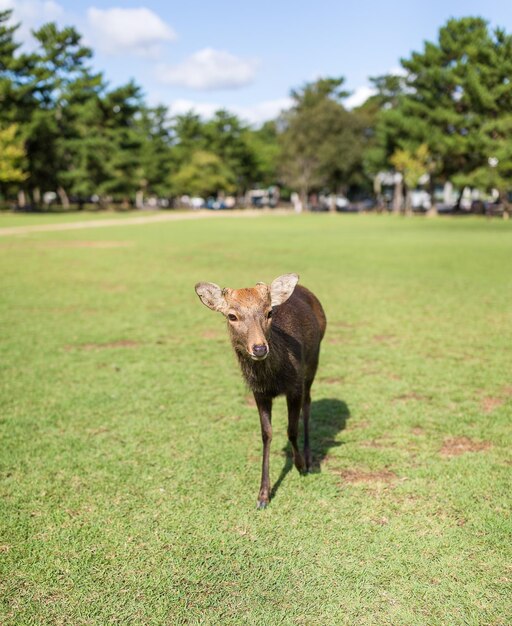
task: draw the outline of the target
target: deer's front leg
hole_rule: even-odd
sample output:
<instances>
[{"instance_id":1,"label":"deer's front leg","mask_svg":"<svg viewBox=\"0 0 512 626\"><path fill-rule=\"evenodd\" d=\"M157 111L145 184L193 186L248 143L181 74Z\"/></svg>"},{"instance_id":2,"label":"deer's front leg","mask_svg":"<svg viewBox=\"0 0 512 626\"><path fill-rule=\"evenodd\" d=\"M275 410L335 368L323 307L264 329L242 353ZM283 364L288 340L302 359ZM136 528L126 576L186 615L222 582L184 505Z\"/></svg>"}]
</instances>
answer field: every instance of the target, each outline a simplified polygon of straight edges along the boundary
<instances>
[{"instance_id":1,"label":"deer's front leg","mask_svg":"<svg viewBox=\"0 0 512 626\"><path fill-rule=\"evenodd\" d=\"M260 509L265 508L269 502L270 496L269 458L272 435L271 415L272 405L272 399L256 393L254 395L259 413L263 446L262 471L261 482L257 507Z\"/></svg>"},{"instance_id":2,"label":"deer's front leg","mask_svg":"<svg viewBox=\"0 0 512 626\"><path fill-rule=\"evenodd\" d=\"M287 395L288 415L288 438L291 444L293 453L294 463L299 472L303 473L306 469L306 465L298 447L298 436L299 422L302 404L302 396L298 394L296 395Z\"/></svg>"}]
</instances>

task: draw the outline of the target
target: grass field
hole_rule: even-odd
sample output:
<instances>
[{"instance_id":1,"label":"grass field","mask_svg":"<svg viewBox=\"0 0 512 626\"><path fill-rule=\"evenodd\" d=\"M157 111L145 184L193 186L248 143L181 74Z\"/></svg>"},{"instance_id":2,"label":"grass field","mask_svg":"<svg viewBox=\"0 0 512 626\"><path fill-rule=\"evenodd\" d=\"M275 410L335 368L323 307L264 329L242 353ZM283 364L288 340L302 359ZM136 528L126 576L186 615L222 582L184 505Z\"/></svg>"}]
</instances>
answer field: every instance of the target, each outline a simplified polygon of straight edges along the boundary
<instances>
[{"instance_id":1,"label":"grass field","mask_svg":"<svg viewBox=\"0 0 512 626\"><path fill-rule=\"evenodd\" d=\"M182 222L0 238L1 279L0 320L1 413L0 618L1 625L283 624L308 626L427 625L511 625L511 585L512 245L512 223L472 219L402 220L387 216L307 215ZM247 286L295 270L324 303L329 323L317 379L313 387L312 440L316 472L303 478L290 465L286 443L285 401L276 401L271 462L275 496L267 510L256 511L261 446L257 413L242 383L221 316L202 307L192 288L199 279L234 287Z\"/></svg>"}]
</instances>

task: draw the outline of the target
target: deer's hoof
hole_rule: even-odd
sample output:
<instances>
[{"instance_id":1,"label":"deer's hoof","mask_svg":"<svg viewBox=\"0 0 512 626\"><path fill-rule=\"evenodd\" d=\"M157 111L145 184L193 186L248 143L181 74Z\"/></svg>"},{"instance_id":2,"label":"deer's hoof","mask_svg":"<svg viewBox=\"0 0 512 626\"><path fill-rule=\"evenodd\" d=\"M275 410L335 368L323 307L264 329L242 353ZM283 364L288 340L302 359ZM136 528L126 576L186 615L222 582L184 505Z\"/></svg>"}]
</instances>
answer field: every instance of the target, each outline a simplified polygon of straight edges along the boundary
<instances>
[{"instance_id":1,"label":"deer's hoof","mask_svg":"<svg viewBox=\"0 0 512 626\"><path fill-rule=\"evenodd\" d=\"M268 505L268 501L263 500L259 500L257 504L257 509L260 510L267 508Z\"/></svg>"}]
</instances>

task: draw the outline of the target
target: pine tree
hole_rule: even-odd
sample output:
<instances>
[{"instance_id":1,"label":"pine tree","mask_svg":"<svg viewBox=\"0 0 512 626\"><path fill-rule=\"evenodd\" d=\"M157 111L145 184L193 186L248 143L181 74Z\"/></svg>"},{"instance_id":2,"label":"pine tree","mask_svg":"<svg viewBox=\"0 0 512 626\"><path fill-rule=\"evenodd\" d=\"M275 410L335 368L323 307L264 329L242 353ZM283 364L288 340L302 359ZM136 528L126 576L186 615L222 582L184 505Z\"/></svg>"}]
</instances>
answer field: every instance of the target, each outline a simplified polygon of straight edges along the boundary
<instances>
[{"instance_id":1,"label":"pine tree","mask_svg":"<svg viewBox=\"0 0 512 626\"><path fill-rule=\"evenodd\" d=\"M292 108L282 116L281 124L285 129L279 134L281 174L285 183L298 190L303 204L306 204L309 192L313 189L327 188L333 192L337 192L341 186L347 187L361 164L364 141L364 125L357 115L344 109L341 100L348 95L342 88L344 78L327 78L306 84L302 89L292 91L291 95L294 101Z\"/></svg>"},{"instance_id":2,"label":"pine tree","mask_svg":"<svg viewBox=\"0 0 512 626\"><path fill-rule=\"evenodd\" d=\"M440 30L437 42L426 42L422 52L414 52L410 58L401 60L406 73L404 91L397 96L396 106L382 112L378 128L379 142L383 157L388 159L398 148L412 152L422 144L426 144L435 167L433 175L439 183L450 180L461 186L468 185L488 189L495 186L504 191L512 186L512 37L499 29L491 32L486 21L480 18L450 19Z\"/></svg>"}]
</instances>

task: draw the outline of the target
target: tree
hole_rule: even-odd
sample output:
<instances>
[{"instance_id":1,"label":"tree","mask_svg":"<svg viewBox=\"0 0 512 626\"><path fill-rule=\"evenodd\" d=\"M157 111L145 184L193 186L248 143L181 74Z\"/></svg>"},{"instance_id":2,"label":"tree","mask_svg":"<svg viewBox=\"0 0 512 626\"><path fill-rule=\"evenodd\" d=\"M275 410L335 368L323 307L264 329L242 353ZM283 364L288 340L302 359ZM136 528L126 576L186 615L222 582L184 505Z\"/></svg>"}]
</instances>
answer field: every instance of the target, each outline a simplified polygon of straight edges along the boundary
<instances>
[{"instance_id":1,"label":"tree","mask_svg":"<svg viewBox=\"0 0 512 626\"><path fill-rule=\"evenodd\" d=\"M233 193L236 189L236 181L234 173L226 166L218 156L210 152L204 151L197 151L192 156L189 162L183 165L179 171L172 178L172 187L173 191L176 195L187 194L204 197L212 196L216 196L219 191L229 193Z\"/></svg>"},{"instance_id":2,"label":"tree","mask_svg":"<svg viewBox=\"0 0 512 626\"><path fill-rule=\"evenodd\" d=\"M33 57L25 54L17 54L20 44L15 41L15 34L21 24L11 24L12 10L0 11L0 122L6 124L20 122L27 117L27 104L30 112L31 112L35 103L30 90L26 85L32 81Z\"/></svg>"},{"instance_id":3,"label":"tree","mask_svg":"<svg viewBox=\"0 0 512 626\"><path fill-rule=\"evenodd\" d=\"M181 166L189 161L194 153L199 150L207 150L207 148L204 131L204 124L199 115L190 110L188 113L180 115L174 117L171 130L175 156L178 166Z\"/></svg>"},{"instance_id":4,"label":"tree","mask_svg":"<svg viewBox=\"0 0 512 626\"><path fill-rule=\"evenodd\" d=\"M400 61L406 72L404 92L397 95L397 105L381 113L379 125L380 146L388 159L397 148L412 152L422 144L427 144L434 165L434 175L440 183L451 179L462 186L500 183L503 189L510 185L512 155L511 151L512 129L512 37L499 29L491 32L486 21L479 18L450 19L440 30L437 43L426 42L422 52L414 52L410 58ZM498 160L494 171L489 165L489 158Z\"/></svg>"},{"instance_id":5,"label":"tree","mask_svg":"<svg viewBox=\"0 0 512 626\"><path fill-rule=\"evenodd\" d=\"M140 194L155 194L159 196L165 196L169 194L169 187L168 180L170 172L175 169L175 157L173 153L171 132L167 109L162 106L154 108L146 108L142 106L136 122L136 126L141 135L140 159L141 181Z\"/></svg>"},{"instance_id":6,"label":"tree","mask_svg":"<svg viewBox=\"0 0 512 626\"><path fill-rule=\"evenodd\" d=\"M274 120L265 122L259 129L247 129L245 135L246 143L253 154L254 164L254 170L252 174L252 183L262 185L266 187L276 184L278 180L279 147L277 125Z\"/></svg>"},{"instance_id":7,"label":"tree","mask_svg":"<svg viewBox=\"0 0 512 626\"><path fill-rule=\"evenodd\" d=\"M145 173L142 166L141 157L141 150L144 138L138 121L140 117L143 105L141 89L132 81L125 85L108 92L102 100L104 134L108 141L109 156L106 175L103 182L99 186L98 193L112 195L123 199L123 203L127 206L130 198L145 187Z\"/></svg>"},{"instance_id":8,"label":"tree","mask_svg":"<svg viewBox=\"0 0 512 626\"><path fill-rule=\"evenodd\" d=\"M15 123L3 129L0 126L0 184L21 182L27 179L28 175L24 168L26 164L26 155L22 137L18 137L18 127Z\"/></svg>"},{"instance_id":9,"label":"tree","mask_svg":"<svg viewBox=\"0 0 512 626\"><path fill-rule=\"evenodd\" d=\"M416 188L423 178L428 177L431 167L431 162L427 144L421 144L417 149L412 152L408 150L397 149L391 157L390 162L398 172L402 175L406 190L405 211L409 215L412 211L412 191Z\"/></svg>"},{"instance_id":10,"label":"tree","mask_svg":"<svg viewBox=\"0 0 512 626\"><path fill-rule=\"evenodd\" d=\"M73 27L67 27L59 30L54 23L48 23L33 33L39 45L33 56L33 69L32 90L37 104L27 123L27 150L35 195L39 195L39 188L56 189L65 208L69 206L69 195L87 174L87 170L84 166L84 149L89 146L94 132L98 98L105 87L101 74L93 74L85 63L92 57L92 51L81 44L81 36Z\"/></svg>"},{"instance_id":11,"label":"tree","mask_svg":"<svg viewBox=\"0 0 512 626\"><path fill-rule=\"evenodd\" d=\"M311 190L327 187L333 192L349 185L361 162L363 146L363 125L356 115L344 109L340 100L348 95L341 87L345 80L329 78L306 84L301 90L291 92L294 103L291 109L282 115L281 124L284 130L279 134L281 174L285 183L298 190L304 205Z\"/></svg>"},{"instance_id":12,"label":"tree","mask_svg":"<svg viewBox=\"0 0 512 626\"><path fill-rule=\"evenodd\" d=\"M242 195L254 181L256 172L256 158L248 140L248 129L237 116L222 109L214 114L213 118L204 124L203 131L208 151L216 154L233 174L236 181L236 192Z\"/></svg>"}]
</instances>

